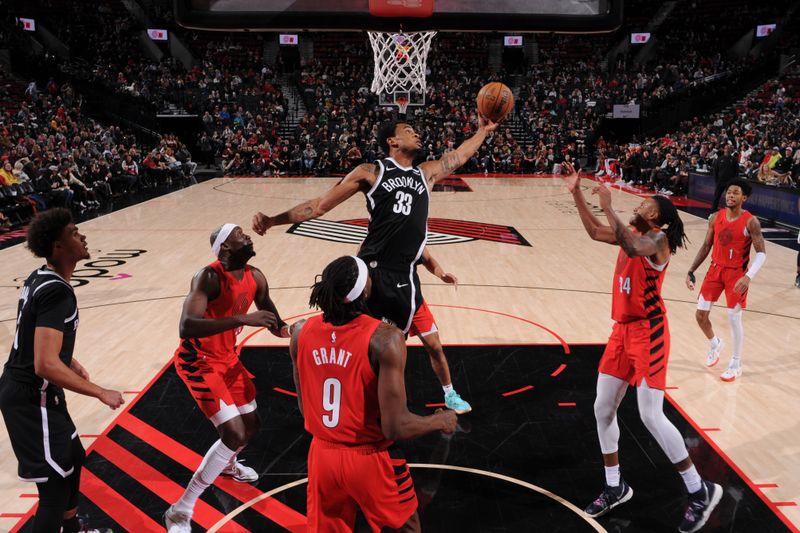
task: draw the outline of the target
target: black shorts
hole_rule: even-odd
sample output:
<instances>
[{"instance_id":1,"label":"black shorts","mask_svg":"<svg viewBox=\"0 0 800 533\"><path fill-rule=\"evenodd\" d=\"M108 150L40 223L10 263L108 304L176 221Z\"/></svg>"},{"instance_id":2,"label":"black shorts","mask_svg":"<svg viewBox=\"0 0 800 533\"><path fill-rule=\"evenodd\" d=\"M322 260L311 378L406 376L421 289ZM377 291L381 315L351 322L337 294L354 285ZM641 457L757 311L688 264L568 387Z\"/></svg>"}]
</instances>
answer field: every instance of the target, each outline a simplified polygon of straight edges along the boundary
<instances>
[{"instance_id":1,"label":"black shorts","mask_svg":"<svg viewBox=\"0 0 800 533\"><path fill-rule=\"evenodd\" d=\"M77 431L68 411L63 393L43 392L34 387L14 381L4 374L0 380L0 407L8 432L12 447L18 461L18 476L22 481L43 482L52 476L68 477L73 471L73 439L78 438Z\"/></svg>"},{"instance_id":2,"label":"black shorts","mask_svg":"<svg viewBox=\"0 0 800 533\"><path fill-rule=\"evenodd\" d=\"M370 296L366 302L371 316L394 325L401 329L404 333L408 333L413 317L423 300L418 276L415 268L410 272L407 266L403 271L399 268L385 268L380 265L371 266L376 263L367 262L372 282L372 287Z\"/></svg>"}]
</instances>

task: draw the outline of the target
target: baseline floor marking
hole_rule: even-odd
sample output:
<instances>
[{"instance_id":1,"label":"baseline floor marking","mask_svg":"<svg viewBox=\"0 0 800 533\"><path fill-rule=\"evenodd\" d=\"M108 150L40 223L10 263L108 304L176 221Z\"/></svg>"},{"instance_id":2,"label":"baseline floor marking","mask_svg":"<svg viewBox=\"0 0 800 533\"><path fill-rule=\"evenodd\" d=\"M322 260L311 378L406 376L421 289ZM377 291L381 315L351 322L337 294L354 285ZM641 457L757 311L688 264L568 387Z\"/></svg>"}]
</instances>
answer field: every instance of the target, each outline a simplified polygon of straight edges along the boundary
<instances>
[{"instance_id":1,"label":"baseline floor marking","mask_svg":"<svg viewBox=\"0 0 800 533\"><path fill-rule=\"evenodd\" d=\"M421 468L457 471L485 476L508 482L531 490L547 497L557 502L576 514L596 531L601 532L607 531L600 523L588 516L579 508L567 500L547 490L527 482L508 476L492 472L471 468L450 465L417 463L407 465L411 468ZM308 482L308 478L304 478L273 489L246 503L231 512L208 529L208 533L214 533L239 514L259 501Z\"/></svg>"},{"instance_id":2,"label":"baseline floor marking","mask_svg":"<svg viewBox=\"0 0 800 533\"><path fill-rule=\"evenodd\" d=\"M174 460L189 470L194 471L202 463L203 457L129 413L125 413L119 417L119 425L155 449ZM266 518L290 531L305 531L306 517L277 500L271 499L253 506L253 510L260 513ZM241 483L219 476L213 484L218 488L242 502L261 495L261 491L247 483Z\"/></svg>"}]
</instances>

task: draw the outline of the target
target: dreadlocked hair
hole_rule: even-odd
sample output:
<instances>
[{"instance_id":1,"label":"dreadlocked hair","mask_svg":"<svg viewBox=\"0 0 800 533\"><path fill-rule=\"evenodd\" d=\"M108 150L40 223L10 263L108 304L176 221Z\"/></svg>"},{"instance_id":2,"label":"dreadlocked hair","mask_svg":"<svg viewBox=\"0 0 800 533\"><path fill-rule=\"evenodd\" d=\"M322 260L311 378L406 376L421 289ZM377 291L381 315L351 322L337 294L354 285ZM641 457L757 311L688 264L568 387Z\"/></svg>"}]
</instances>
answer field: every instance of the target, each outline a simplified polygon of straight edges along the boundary
<instances>
[{"instance_id":1,"label":"dreadlocked hair","mask_svg":"<svg viewBox=\"0 0 800 533\"><path fill-rule=\"evenodd\" d=\"M674 204L667 198L663 196L657 195L652 197L658 205L659 209L659 216L658 221L667 237L671 254L675 253L678 247L685 247L686 243L689 242L684 231L683 223Z\"/></svg>"},{"instance_id":2,"label":"dreadlocked hair","mask_svg":"<svg viewBox=\"0 0 800 533\"><path fill-rule=\"evenodd\" d=\"M333 261L327 265L312 287L309 303L310 307L320 309L323 313L323 320L334 325L341 325L349 322L361 314L366 313L366 306L363 295L359 296L355 301L347 303L343 300L355 285L358 277L358 267L354 259L349 256L343 256Z\"/></svg>"}]
</instances>

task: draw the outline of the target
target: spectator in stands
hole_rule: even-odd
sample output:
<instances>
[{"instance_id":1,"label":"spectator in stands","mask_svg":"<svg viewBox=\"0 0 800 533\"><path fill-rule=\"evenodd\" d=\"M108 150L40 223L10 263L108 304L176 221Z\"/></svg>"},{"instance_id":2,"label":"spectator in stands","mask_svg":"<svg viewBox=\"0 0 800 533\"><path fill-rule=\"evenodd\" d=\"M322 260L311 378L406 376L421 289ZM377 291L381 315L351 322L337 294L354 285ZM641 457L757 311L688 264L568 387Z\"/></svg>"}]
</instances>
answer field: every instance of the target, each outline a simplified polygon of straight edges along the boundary
<instances>
[{"instance_id":1,"label":"spectator in stands","mask_svg":"<svg viewBox=\"0 0 800 533\"><path fill-rule=\"evenodd\" d=\"M308 143L303 153L303 167L304 173L310 175L314 173L317 156L317 151L313 148L312 144Z\"/></svg>"},{"instance_id":2,"label":"spectator in stands","mask_svg":"<svg viewBox=\"0 0 800 533\"><path fill-rule=\"evenodd\" d=\"M792 151L792 147L786 147L784 153L784 155L777 161L772 169L771 174L777 180L780 185L793 186L794 182L792 179L792 170L794 163Z\"/></svg>"},{"instance_id":3,"label":"spectator in stands","mask_svg":"<svg viewBox=\"0 0 800 533\"><path fill-rule=\"evenodd\" d=\"M723 149L723 153L717 158L712 167L712 176L715 182L715 193L713 202L711 207L712 211L716 211L719 205L719 202L729 182L737 177L739 169L738 157L732 155L732 144L726 144Z\"/></svg>"},{"instance_id":4,"label":"spectator in stands","mask_svg":"<svg viewBox=\"0 0 800 533\"><path fill-rule=\"evenodd\" d=\"M126 193L139 185L139 164L134 160L132 155L128 153L120 164L120 168L121 172L113 172L113 166L112 169L111 176L112 184L116 185L116 189L121 193Z\"/></svg>"},{"instance_id":5,"label":"spectator in stands","mask_svg":"<svg viewBox=\"0 0 800 533\"><path fill-rule=\"evenodd\" d=\"M14 168L10 161L6 159L3 164L3 168L0 171L0 185L7 186L13 185L19 182L18 178L13 173Z\"/></svg>"}]
</instances>

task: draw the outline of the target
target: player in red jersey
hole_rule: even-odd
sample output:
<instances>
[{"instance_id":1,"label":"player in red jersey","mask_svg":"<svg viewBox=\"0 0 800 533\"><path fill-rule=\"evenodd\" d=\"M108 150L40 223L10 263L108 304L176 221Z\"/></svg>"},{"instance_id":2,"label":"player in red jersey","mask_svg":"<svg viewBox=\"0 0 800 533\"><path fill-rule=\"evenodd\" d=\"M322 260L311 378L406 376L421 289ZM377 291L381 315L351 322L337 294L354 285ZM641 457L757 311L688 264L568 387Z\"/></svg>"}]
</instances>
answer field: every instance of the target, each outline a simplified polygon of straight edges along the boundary
<instances>
[{"instance_id":1,"label":"player in red jersey","mask_svg":"<svg viewBox=\"0 0 800 533\"><path fill-rule=\"evenodd\" d=\"M180 344L175 353L174 363L177 373L184 382L200 408L218 430L220 438L211 446L180 499L165 512L164 519L169 533L191 533L191 518L196 501L205 489L221 474L242 482L258 480L258 473L236 461L237 455L259 429L260 423L256 410L256 391L249 373L240 361L235 345L237 333L245 326L266 327L276 336L289 337L289 328L281 319L270 297L266 278L260 270L247 264L255 254L251 238L236 224L225 224L211 234L212 251L218 260L195 274L180 319ZM247 313L254 301L259 311Z\"/></svg>"},{"instance_id":2,"label":"player in red jersey","mask_svg":"<svg viewBox=\"0 0 800 533\"><path fill-rule=\"evenodd\" d=\"M715 335L709 316L712 305L725 292L733 345L731 362L721 376L722 381L731 382L742 375L741 356L744 336L741 311L745 308L750 282L766 260L765 245L759 220L741 207L753 190L751 185L743 179L737 179L728 184L725 195L726 207L711 215L705 240L687 274L686 285L690 290L694 290L696 279L694 273L713 249L711 265L702 283L696 313L697 322L710 343L706 363L709 368L718 363L723 341ZM748 269L751 245L756 251L756 257Z\"/></svg>"},{"instance_id":3,"label":"player in red jersey","mask_svg":"<svg viewBox=\"0 0 800 533\"><path fill-rule=\"evenodd\" d=\"M612 208L610 190L601 184L593 189L610 225L603 225L589 210L580 186L580 177L571 164L564 163L567 174L564 179L574 199L584 228L593 240L620 246L612 287L612 317L615 323L599 365L596 400L594 406L599 440L605 468L606 485L601 495L584 510L589 516L596 517L631 499L633 491L620 475L618 450L619 430L616 413L629 385L635 386L641 419L681 476L689 494L689 502L679 532L697 532L706 522L711 512L719 502L723 492L720 486L701 478L691 460L681 435L663 412L664 389L669 355L670 338L665 306L660 293L670 256L686 242L682 222L673 204L663 196L648 197L635 209L629 225L624 224Z\"/></svg>"},{"instance_id":4,"label":"player in red jersey","mask_svg":"<svg viewBox=\"0 0 800 533\"><path fill-rule=\"evenodd\" d=\"M304 416L306 430L313 435L308 457L308 486L307 503L309 531L330 532L353 531L356 511L359 507L373 531L419 531L418 503L409 470L405 460L392 441L413 439L435 431L453 433L458 416L451 410L438 410L431 416L418 416L408 411L404 378L406 355L405 337L399 329L367 315L366 301L372 288L367 265L358 257L346 256L329 263L312 289L310 304L324 313L294 325L290 348L299 407Z\"/></svg>"}]
</instances>

